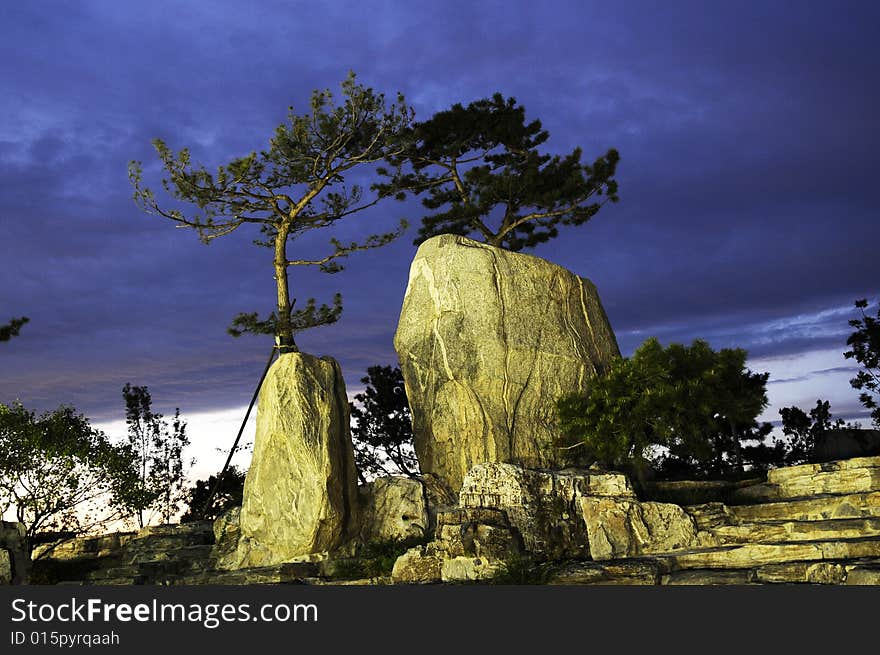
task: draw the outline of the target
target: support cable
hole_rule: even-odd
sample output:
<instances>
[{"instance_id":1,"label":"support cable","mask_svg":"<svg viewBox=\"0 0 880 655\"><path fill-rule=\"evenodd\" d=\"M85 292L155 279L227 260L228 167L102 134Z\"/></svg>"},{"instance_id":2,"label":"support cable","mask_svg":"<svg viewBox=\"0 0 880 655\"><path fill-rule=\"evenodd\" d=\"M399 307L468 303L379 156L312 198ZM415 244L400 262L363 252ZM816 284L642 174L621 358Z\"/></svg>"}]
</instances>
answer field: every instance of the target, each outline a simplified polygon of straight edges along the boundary
<instances>
[{"instance_id":1,"label":"support cable","mask_svg":"<svg viewBox=\"0 0 880 655\"><path fill-rule=\"evenodd\" d=\"M220 473L217 477L201 513L202 517L206 515L217 492L224 476L236 451L252 409L258 397L260 389L275 356L276 351L280 347L277 345L273 345L270 355L253 395L233 445L229 452L227 459Z\"/></svg>"}]
</instances>

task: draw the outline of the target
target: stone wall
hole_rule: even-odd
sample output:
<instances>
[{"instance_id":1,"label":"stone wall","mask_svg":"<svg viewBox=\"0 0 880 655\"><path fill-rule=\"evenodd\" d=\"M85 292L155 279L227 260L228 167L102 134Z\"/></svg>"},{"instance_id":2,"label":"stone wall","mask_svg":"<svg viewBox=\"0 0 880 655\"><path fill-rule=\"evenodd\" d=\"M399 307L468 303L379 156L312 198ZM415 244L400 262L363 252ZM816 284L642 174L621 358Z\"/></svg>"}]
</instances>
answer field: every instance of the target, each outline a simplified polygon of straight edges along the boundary
<instances>
[{"instance_id":1,"label":"stone wall","mask_svg":"<svg viewBox=\"0 0 880 655\"><path fill-rule=\"evenodd\" d=\"M212 548L214 539L210 520L190 523L148 526L136 532L124 532L74 538L49 551L43 552L34 560L32 581L36 584L70 583L111 585L148 584L170 584L185 576L213 569Z\"/></svg>"},{"instance_id":2,"label":"stone wall","mask_svg":"<svg viewBox=\"0 0 880 655\"><path fill-rule=\"evenodd\" d=\"M399 583L427 583L510 578L511 563L520 568L524 561L542 582L553 584L880 584L880 456L772 470L765 479L722 486L727 500L685 506L637 499L626 477L612 472L530 470L504 463L475 466L464 482L458 510L441 513L434 542L408 551L394 566L393 579ZM703 486L718 493L721 485L681 484L681 489Z\"/></svg>"},{"instance_id":3,"label":"stone wall","mask_svg":"<svg viewBox=\"0 0 880 655\"><path fill-rule=\"evenodd\" d=\"M218 544L210 523L150 527L136 533L79 539L58 551L58 562L99 562L78 580L103 584L255 584L276 583L331 584L428 583L474 581L540 582L550 584L880 584L880 456L778 469L762 480L725 488L726 501L682 505L638 498L625 474L579 469L556 471L528 469L507 463L491 463L475 466L465 480L456 505L431 506L430 495L422 481L403 478L384 479L361 489L362 531L353 542L402 540L417 535L428 518L430 542L410 549L396 560L390 580L375 573L350 581L352 567L358 569L357 547L344 554L313 553L273 565L230 571L213 570L211 553L225 538L236 549L236 511L230 512L214 523Z\"/></svg>"}]
</instances>

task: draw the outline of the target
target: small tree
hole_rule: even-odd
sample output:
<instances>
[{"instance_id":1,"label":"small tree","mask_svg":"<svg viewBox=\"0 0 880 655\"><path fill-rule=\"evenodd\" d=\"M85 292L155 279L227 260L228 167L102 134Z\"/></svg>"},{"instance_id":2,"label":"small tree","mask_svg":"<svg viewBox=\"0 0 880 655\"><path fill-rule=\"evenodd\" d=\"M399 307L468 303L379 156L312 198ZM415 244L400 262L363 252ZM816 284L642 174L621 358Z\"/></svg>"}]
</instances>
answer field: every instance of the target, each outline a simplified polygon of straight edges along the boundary
<instances>
[{"instance_id":1,"label":"small tree","mask_svg":"<svg viewBox=\"0 0 880 655\"><path fill-rule=\"evenodd\" d=\"M0 325L0 342L7 341L13 337L18 335L21 327L29 321L29 318L25 317L18 318L12 318L8 324Z\"/></svg>"},{"instance_id":2,"label":"small tree","mask_svg":"<svg viewBox=\"0 0 880 655\"><path fill-rule=\"evenodd\" d=\"M233 465L226 469L215 494L212 498L210 507L205 508L209 495L217 480L217 475L212 475L206 480L199 480L189 489L187 502L188 510L181 518L181 522L187 522L205 519L215 519L228 510L243 503L243 490L246 473Z\"/></svg>"},{"instance_id":3,"label":"small tree","mask_svg":"<svg viewBox=\"0 0 880 655\"><path fill-rule=\"evenodd\" d=\"M569 396L558 401L559 424L563 445L568 448L585 448L592 457L612 466L633 464L639 472L651 461L668 474L722 475L742 470L744 463L755 463L744 443L754 441L761 443L771 429L769 424L758 425L755 419L767 404L765 387L768 375L753 373L745 369L746 352L741 349L712 350L705 341L697 340L689 347L673 343L665 349L652 337L639 347L631 358L614 360L608 371L595 379L586 395Z\"/></svg>"},{"instance_id":4,"label":"small tree","mask_svg":"<svg viewBox=\"0 0 880 655\"><path fill-rule=\"evenodd\" d=\"M663 427L657 424L655 417L662 413L662 395L655 390L665 381L665 371L654 351L660 347L656 340L650 340L637 350L633 358L613 360L602 375L593 380L590 390L586 395L571 395L558 400L558 413L561 444L567 450L586 450L588 457L610 466L633 462L638 469L645 467L651 458L654 445L665 442Z\"/></svg>"},{"instance_id":5,"label":"small tree","mask_svg":"<svg viewBox=\"0 0 880 655\"><path fill-rule=\"evenodd\" d=\"M179 408L175 411L170 427L162 414L152 412L152 400L147 387L126 384L123 389L126 408L126 421L128 428L128 440L136 456L137 476L135 486L129 493L130 507L136 514L139 527L144 527L150 520L149 516L145 518L145 512L149 510L160 517L163 522L171 522L185 496L185 478L182 451L190 443L186 433L186 423L180 419Z\"/></svg>"},{"instance_id":6,"label":"small tree","mask_svg":"<svg viewBox=\"0 0 880 655\"><path fill-rule=\"evenodd\" d=\"M296 115L290 107L289 124L278 126L267 150L233 160L212 174L202 166L193 166L187 148L175 154L159 138L152 142L169 177L162 182L166 191L177 199L195 205L195 213L187 216L181 210L160 208L151 189L142 185L142 164L133 160L128 168L136 202L146 211L169 219L181 226L194 229L205 244L244 225L257 225L265 238L254 243L273 249L272 261L277 289L276 310L263 320L255 313L242 313L235 318L229 331L234 337L246 332L276 335L281 352L297 351L293 333L307 328L336 322L342 310L341 296L337 293L332 307L325 304L318 307L312 298L301 308L295 310L288 279L289 266L313 265L330 274L342 270L339 260L356 251L381 246L400 235L407 224L403 220L397 232L373 235L361 242L345 244L331 238L332 252L316 258L290 258L287 245L308 231L332 226L341 220L378 203L385 196L397 194L394 185L385 185L368 201L359 185L345 186L345 177L352 169L364 167L403 153L402 135L411 122L412 113L399 93L396 104L386 105L384 96L356 83L352 72L342 84L343 105L335 107L329 89L312 93L310 114Z\"/></svg>"},{"instance_id":7,"label":"small tree","mask_svg":"<svg viewBox=\"0 0 880 655\"><path fill-rule=\"evenodd\" d=\"M127 444L113 445L102 432L92 429L87 420L70 407L63 407L39 416L17 403L11 406L0 405L0 515L11 509L17 520L25 525L31 550L43 538L54 544L60 543L59 535L72 536L104 528L126 515L132 483L136 478L133 453ZM46 555L51 548L40 553Z\"/></svg>"},{"instance_id":8,"label":"small tree","mask_svg":"<svg viewBox=\"0 0 880 655\"><path fill-rule=\"evenodd\" d=\"M863 368L850 382L853 387L860 391L860 400L866 409L870 410L873 424L876 428L880 430L880 407L875 397L880 395L880 305L878 305L877 318L872 317L864 311L868 304L866 298L855 301L855 307L860 310L862 318L850 320L849 324L857 330L847 339L847 344L852 349L843 353L846 359L854 358Z\"/></svg>"},{"instance_id":9,"label":"small tree","mask_svg":"<svg viewBox=\"0 0 880 655\"><path fill-rule=\"evenodd\" d=\"M352 426L352 434L359 479L362 483L367 482L368 477L385 476L397 473L413 477L419 474L418 462L413 449L412 423L402 373L399 368L388 366L370 366L368 370L368 375L360 380L366 387L364 393L355 395L355 399L361 406L350 403L351 415L355 422Z\"/></svg>"},{"instance_id":10,"label":"small tree","mask_svg":"<svg viewBox=\"0 0 880 655\"><path fill-rule=\"evenodd\" d=\"M423 217L416 244L441 233L468 235L475 232L487 243L516 251L534 246L558 235L558 225L581 225L596 214L605 202L618 200L617 183L613 178L620 157L613 148L590 165L581 163L582 150L578 147L564 157L541 154L537 148L550 137L539 121L525 122L525 110L512 98L505 99L497 93L491 97L470 103L467 107L457 104L434 115L430 120L416 124L411 133L411 147L396 162L410 161L413 171L393 177L397 184L389 187L389 192L403 186L419 194L427 191L429 195L421 202L429 210L443 210Z\"/></svg>"},{"instance_id":11,"label":"small tree","mask_svg":"<svg viewBox=\"0 0 880 655\"><path fill-rule=\"evenodd\" d=\"M816 405L808 414L798 407L794 406L783 408L779 410L782 420L782 431L788 437L784 462L789 465L794 465L812 462L816 461L816 443L819 436L834 430L849 429L857 429L858 425L846 423L840 418L833 421L829 402L817 398Z\"/></svg>"}]
</instances>

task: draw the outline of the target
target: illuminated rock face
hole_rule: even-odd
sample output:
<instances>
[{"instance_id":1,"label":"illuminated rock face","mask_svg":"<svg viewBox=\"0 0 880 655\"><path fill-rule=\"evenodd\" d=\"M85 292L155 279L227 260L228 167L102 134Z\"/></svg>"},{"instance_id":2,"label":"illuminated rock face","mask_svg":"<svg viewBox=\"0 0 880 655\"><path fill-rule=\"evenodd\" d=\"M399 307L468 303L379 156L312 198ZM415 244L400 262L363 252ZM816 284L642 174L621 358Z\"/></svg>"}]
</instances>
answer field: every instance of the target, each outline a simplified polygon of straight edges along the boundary
<instances>
[{"instance_id":1,"label":"illuminated rock face","mask_svg":"<svg viewBox=\"0 0 880 655\"><path fill-rule=\"evenodd\" d=\"M604 560L686 549L697 543L697 532L694 520L682 507L673 504L653 502L640 502L633 498L621 498L588 496L579 498L581 514L587 529L590 554L593 560Z\"/></svg>"},{"instance_id":2,"label":"illuminated rock face","mask_svg":"<svg viewBox=\"0 0 880 655\"><path fill-rule=\"evenodd\" d=\"M434 541L407 551L394 566L391 579L400 583L456 582L501 577L502 582L521 579L559 584L750 584L755 583L878 584L880 574L880 456L780 468L725 492L730 504L715 502L684 506L638 498L625 474L592 470L531 470L505 463L478 464L466 475L457 507L439 511Z\"/></svg>"},{"instance_id":3,"label":"illuminated rock face","mask_svg":"<svg viewBox=\"0 0 880 655\"><path fill-rule=\"evenodd\" d=\"M403 477L384 477L373 480L359 489L361 500L361 525L360 536L363 542L377 542L423 538L427 533L430 521L424 484L420 480Z\"/></svg>"},{"instance_id":4,"label":"illuminated rock face","mask_svg":"<svg viewBox=\"0 0 880 655\"><path fill-rule=\"evenodd\" d=\"M587 530L579 503L584 497L611 498L622 501L635 501L633 486L624 474L613 472L595 472L579 470L543 471L532 470L505 463L489 463L474 466L464 480L459 499L460 506L467 509L492 508L502 510L521 537L528 552L552 559L585 557L589 552Z\"/></svg>"},{"instance_id":5,"label":"illuminated rock face","mask_svg":"<svg viewBox=\"0 0 880 655\"><path fill-rule=\"evenodd\" d=\"M553 449L556 398L588 389L591 378L605 369L612 359L621 354L593 283L538 257L511 252L454 235L440 235L422 243L414 259L394 343L400 360L413 417L415 446L422 471L439 477L455 492L472 466L484 462L509 462L536 468L555 468L564 464Z\"/></svg>"},{"instance_id":6,"label":"illuminated rock face","mask_svg":"<svg viewBox=\"0 0 880 655\"><path fill-rule=\"evenodd\" d=\"M334 550L352 536L357 526L357 497L356 474L349 424L349 407L340 367L335 360L298 353L281 355L270 369L260 392L253 460L247 474L239 523L240 535L237 550L221 559L222 568L266 566L289 561L303 555Z\"/></svg>"},{"instance_id":7,"label":"illuminated rock face","mask_svg":"<svg viewBox=\"0 0 880 655\"><path fill-rule=\"evenodd\" d=\"M474 466L465 478L459 497L459 506L439 512L434 540L425 545L411 549L397 561L392 572L392 580L403 583L416 583L489 579L504 571L507 562L520 560L524 557L536 557L540 560L558 561L572 558L580 560L590 556L592 544L588 539L589 522L585 522L580 505L585 499L607 500L611 508L620 505L639 505L630 481L622 473L575 470L548 471L527 469L508 463L486 463ZM682 512L681 508L668 506Z\"/></svg>"},{"instance_id":8,"label":"illuminated rock face","mask_svg":"<svg viewBox=\"0 0 880 655\"><path fill-rule=\"evenodd\" d=\"M26 533L24 524L14 522L0 521L0 584L4 585L13 584L23 584L27 583L31 562L26 545Z\"/></svg>"}]
</instances>

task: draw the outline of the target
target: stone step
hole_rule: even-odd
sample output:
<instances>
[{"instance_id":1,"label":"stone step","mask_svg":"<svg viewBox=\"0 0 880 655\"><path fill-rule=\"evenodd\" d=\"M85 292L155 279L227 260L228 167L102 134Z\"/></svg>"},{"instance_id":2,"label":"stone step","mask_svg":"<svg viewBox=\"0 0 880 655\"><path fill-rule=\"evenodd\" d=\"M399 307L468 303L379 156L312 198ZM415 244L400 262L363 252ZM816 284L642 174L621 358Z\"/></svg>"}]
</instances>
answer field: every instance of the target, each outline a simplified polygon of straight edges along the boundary
<instances>
[{"instance_id":1,"label":"stone step","mask_svg":"<svg viewBox=\"0 0 880 655\"><path fill-rule=\"evenodd\" d=\"M113 557L130 541L137 535L133 532L123 532L92 536L79 537L56 545L46 544L40 545L35 548L33 553L34 557L48 552L47 557L54 560L72 560L86 558L94 558Z\"/></svg>"},{"instance_id":2,"label":"stone step","mask_svg":"<svg viewBox=\"0 0 880 655\"><path fill-rule=\"evenodd\" d=\"M188 562L201 560L205 560L210 557L212 549L212 545L193 545L169 549L145 550L136 551L130 556L129 563L133 564L146 563L171 562Z\"/></svg>"},{"instance_id":3,"label":"stone step","mask_svg":"<svg viewBox=\"0 0 880 655\"><path fill-rule=\"evenodd\" d=\"M437 512L436 519L437 528L439 529L446 525L459 526L476 523L477 524L493 525L507 527L510 525L509 519L506 512L500 509L494 508L475 507L471 508L460 508L456 507Z\"/></svg>"},{"instance_id":4,"label":"stone step","mask_svg":"<svg viewBox=\"0 0 880 655\"><path fill-rule=\"evenodd\" d=\"M728 496L728 502L732 504L747 504L772 502L781 500L805 498L821 495L847 495L880 491L880 457L864 457L825 463L804 465L775 469L768 472L766 483L748 486L733 490Z\"/></svg>"},{"instance_id":5,"label":"stone step","mask_svg":"<svg viewBox=\"0 0 880 655\"><path fill-rule=\"evenodd\" d=\"M215 542L213 535L203 534L190 534L185 537L165 536L148 537L132 539L125 547L123 551L127 553L154 552L173 550L187 547L196 546L211 545Z\"/></svg>"},{"instance_id":6,"label":"stone step","mask_svg":"<svg viewBox=\"0 0 880 655\"><path fill-rule=\"evenodd\" d=\"M756 577L754 571L750 569L691 569L693 570L676 571L661 575L659 584L673 586L703 586L756 584Z\"/></svg>"},{"instance_id":7,"label":"stone step","mask_svg":"<svg viewBox=\"0 0 880 655\"><path fill-rule=\"evenodd\" d=\"M553 568L548 575L547 584L554 585L654 585L659 584L661 572L660 565L656 559L639 559L633 558L604 562L580 561L568 562Z\"/></svg>"},{"instance_id":8,"label":"stone step","mask_svg":"<svg viewBox=\"0 0 880 655\"><path fill-rule=\"evenodd\" d=\"M880 565L872 561L859 564L815 561L793 562L766 565L752 569L696 569L672 572L661 577L661 584L668 585L744 585L767 584L811 584L830 585L853 584L878 584L880 577L871 579L868 572L880 573Z\"/></svg>"},{"instance_id":9,"label":"stone step","mask_svg":"<svg viewBox=\"0 0 880 655\"><path fill-rule=\"evenodd\" d=\"M183 575L193 575L213 570L215 568L213 559L208 558L203 559L188 560L180 573Z\"/></svg>"},{"instance_id":10,"label":"stone step","mask_svg":"<svg viewBox=\"0 0 880 655\"><path fill-rule=\"evenodd\" d=\"M765 565L756 569L755 574L756 580L762 583L784 583L788 584L797 583L847 585L869 584L873 585L880 583L880 559L874 558L842 562L822 562L804 561Z\"/></svg>"},{"instance_id":11,"label":"stone step","mask_svg":"<svg viewBox=\"0 0 880 655\"><path fill-rule=\"evenodd\" d=\"M845 585L863 585L880 586L880 560L862 565L856 565L848 570Z\"/></svg>"},{"instance_id":12,"label":"stone step","mask_svg":"<svg viewBox=\"0 0 880 655\"><path fill-rule=\"evenodd\" d=\"M777 521L816 521L830 519L848 519L880 517L880 492L863 493L834 496L818 496L806 499L783 502L772 502L760 504L728 506L729 513L739 521L748 522ZM687 508L688 513L692 508Z\"/></svg>"},{"instance_id":13,"label":"stone step","mask_svg":"<svg viewBox=\"0 0 880 655\"><path fill-rule=\"evenodd\" d=\"M173 580L182 576L188 573L188 567L186 562L176 561L146 562L137 564L141 576L147 583L154 584L168 584Z\"/></svg>"},{"instance_id":14,"label":"stone step","mask_svg":"<svg viewBox=\"0 0 880 655\"><path fill-rule=\"evenodd\" d=\"M834 519L830 520L745 523L737 525L724 525L707 530L699 535L703 544L720 546L742 544L809 542L880 537L880 518L868 519Z\"/></svg>"},{"instance_id":15,"label":"stone step","mask_svg":"<svg viewBox=\"0 0 880 655\"><path fill-rule=\"evenodd\" d=\"M126 565L114 566L98 570L93 572L86 577L88 581L93 582L106 579L116 578L141 577L141 572L139 566L130 564Z\"/></svg>"},{"instance_id":16,"label":"stone step","mask_svg":"<svg viewBox=\"0 0 880 655\"><path fill-rule=\"evenodd\" d=\"M266 567L247 568L231 571L218 571L214 570L192 575L183 576L175 580L173 584L192 585L206 584L217 585L244 585L267 584L306 584L305 579L318 577L318 565L313 562L295 562Z\"/></svg>"},{"instance_id":17,"label":"stone step","mask_svg":"<svg viewBox=\"0 0 880 655\"><path fill-rule=\"evenodd\" d=\"M305 584L320 586L381 586L393 584L391 576L377 576L379 577L354 579L346 580L337 580L322 578L305 578L301 581Z\"/></svg>"},{"instance_id":18,"label":"stone step","mask_svg":"<svg viewBox=\"0 0 880 655\"><path fill-rule=\"evenodd\" d=\"M122 578L111 578L103 579L89 583L86 583L92 586L127 586L142 585L146 584L142 578L132 578L124 577Z\"/></svg>"},{"instance_id":19,"label":"stone step","mask_svg":"<svg viewBox=\"0 0 880 655\"><path fill-rule=\"evenodd\" d=\"M798 561L764 565L754 571L756 580L766 584L784 584L801 583L824 584L841 584L846 577L846 568L842 563L833 562Z\"/></svg>"},{"instance_id":20,"label":"stone step","mask_svg":"<svg viewBox=\"0 0 880 655\"><path fill-rule=\"evenodd\" d=\"M571 562L555 567L550 575L548 585L700 585L819 584L880 585L880 558L870 558L848 561L823 561L819 560L789 561L761 565L751 562L752 566L740 568L695 568L664 571L667 564L660 558L633 559L608 562Z\"/></svg>"},{"instance_id":21,"label":"stone step","mask_svg":"<svg viewBox=\"0 0 880 655\"><path fill-rule=\"evenodd\" d=\"M118 577L105 577L86 580L81 583L85 586L106 586L129 585L136 585L153 584L147 582L145 578L138 576L131 577L127 576L122 576Z\"/></svg>"},{"instance_id":22,"label":"stone step","mask_svg":"<svg viewBox=\"0 0 880 655\"><path fill-rule=\"evenodd\" d=\"M707 530L721 526L736 524L738 522L733 513L730 507L720 502L711 502L697 505L690 505L683 508L688 515L694 520L697 530Z\"/></svg>"},{"instance_id":23,"label":"stone step","mask_svg":"<svg viewBox=\"0 0 880 655\"><path fill-rule=\"evenodd\" d=\"M772 469L767 474L767 482L773 484L783 484L792 487L807 482L808 489L813 488L809 485L816 480L833 480L860 479L865 475L874 475L880 467L880 455L871 457L859 457L822 463L808 464Z\"/></svg>"},{"instance_id":24,"label":"stone step","mask_svg":"<svg viewBox=\"0 0 880 655\"><path fill-rule=\"evenodd\" d=\"M213 535L213 522L209 520L178 524L164 524L147 526L139 530L135 535L135 539L139 539L161 537L168 537L180 539L196 538L200 538L206 535Z\"/></svg>"},{"instance_id":25,"label":"stone step","mask_svg":"<svg viewBox=\"0 0 880 655\"><path fill-rule=\"evenodd\" d=\"M655 556L666 573L692 569L734 569L753 568L765 565L804 561L823 562L828 561L873 558L880 558L880 538L865 538L783 543L750 544L693 550Z\"/></svg>"}]
</instances>

